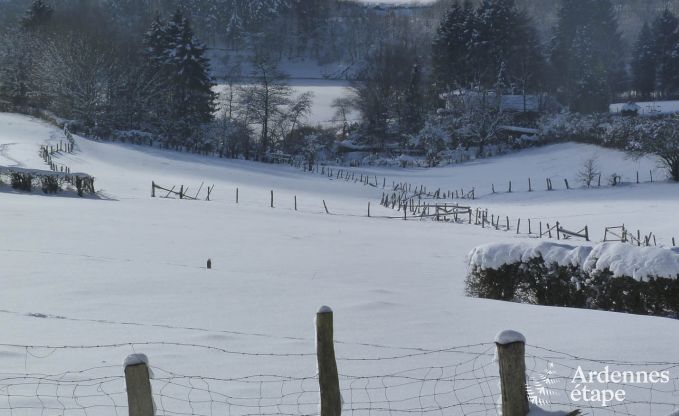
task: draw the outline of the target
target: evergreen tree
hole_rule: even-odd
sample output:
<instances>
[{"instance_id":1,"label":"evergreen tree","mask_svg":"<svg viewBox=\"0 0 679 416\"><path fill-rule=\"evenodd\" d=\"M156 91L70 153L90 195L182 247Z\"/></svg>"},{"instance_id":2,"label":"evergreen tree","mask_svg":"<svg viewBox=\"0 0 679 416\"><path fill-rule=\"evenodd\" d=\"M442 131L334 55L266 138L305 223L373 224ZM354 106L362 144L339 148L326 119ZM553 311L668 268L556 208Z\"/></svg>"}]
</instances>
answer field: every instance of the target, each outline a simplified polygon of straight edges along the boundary
<instances>
[{"instance_id":1,"label":"evergreen tree","mask_svg":"<svg viewBox=\"0 0 679 416\"><path fill-rule=\"evenodd\" d=\"M155 20L145 38L146 52L150 67L161 74L166 92L155 108L155 112L168 138L174 143L187 142L199 126L212 120L215 107L216 96L212 90L213 85L209 73L210 68L208 60L205 56L205 47L196 38L189 22L180 11L176 11L168 23L164 23L159 19Z\"/></svg>"},{"instance_id":2,"label":"evergreen tree","mask_svg":"<svg viewBox=\"0 0 679 416\"><path fill-rule=\"evenodd\" d=\"M424 121L424 102L421 69L419 64L413 64L410 81L404 95L404 114L402 118L402 132L411 134L417 132L422 128Z\"/></svg>"},{"instance_id":3,"label":"evergreen tree","mask_svg":"<svg viewBox=\"0 0 679 416\"><path fill-rule=\"evenodd\" d=\"M474 20L472 3L468 0L462 6L458 1L452 5L441 22L437 30L432 47L432 58L434 77L437 88L441 93L455 88L468 86L470 82L469 54L474 30Z\"/></svg>"},{"instance_id":4,"label":"evergreen tree","mask_svg":"<svg viewBox=\"0 0 679 416\"><path fill-rule=\"evenodd\" d=\"M575 61L580 63L573 75L575 80L572 102L572 109L579 112L585 113L602 112L607 111L609 102L608 95L608 90L605 65L600 60L596 59L592 31L586 26L581 26L578 30L573 40L571 55Z\"/></svg>"},{"instance_id":5,"label":"evergreen tree","mask_svg":"<svg viewBox=\"0 0 679 416\"><path fill-rule=\"evenodd\" d=\"M21 25L24 29L32 31L37 30L46 26L50 23L54 11L52 7L51 7L42 0L34 0L31 6L21 21Z\"/></svg>"},{"instance_id":6,"label":"evergreen tree","mask_svg":"<svg viewBox=\"0 0 679 416\"><path fill-rule=\"evenodd\" d=\"M476 82L485 89L492 89L502 85L500 93L511 92L517 84L524 92L533 82L537 82L538 74L543 66L543 60L541 46L531 20L524 11L518 9L514 0L484 0L477 12L476 29L472 42L471 61L475 70Z\"/></svg>"},{"instance_id":7,"label":"evergreen tree","mask_svg":"<svg viewBox=\"0 0 679 416\"><path fill-rule=\"evenodd\" d=\"M622 53L623 47L615 15L610 0L562 0L557 26L554 31L550 60L552 65L553 87L561 101L572 108L598 108L604 110L600 103L611 100L614 93L625 90L625 69ZM585 75L581 68L592 68L597 70L587 72L588 76L602 76L606 85L605 89L596 89L602 96L597 98L592 105L581 106L582 98L580 87L593 80L580 78ZM592 52L582 53L583 43L588 43L587 48ZM585 58L591 61L582 62ZM575 45L576 37L579 43Z\"/></svg>"},{"instance_id":8,"label":"evergreen tree","mask_svg":"<svg viewBox=\"0 0 679 416\"><path fill-rule=\"evenodd\" d=\"M679 55L675 54L679 41L679 19L666 8L663 13L655 19L652 30L653 32L653 45L655 60L656 75L655 78L657 91L664 95L669 95L679 87Z\"/></svg>"},{"instance_id":9,"label":"evergreen tree","mask_svg":"<svg viewBox=\"0 0 679 416\"><path fill-rule=\"evenodd\" d=\"M638 38L634 49L632 61L633 88L637 93L643 97L650 97L655 88L656 80L656 61L654 47L654 41L653 34L649 25L644 24Z\"/></svg>"}]
</instances>

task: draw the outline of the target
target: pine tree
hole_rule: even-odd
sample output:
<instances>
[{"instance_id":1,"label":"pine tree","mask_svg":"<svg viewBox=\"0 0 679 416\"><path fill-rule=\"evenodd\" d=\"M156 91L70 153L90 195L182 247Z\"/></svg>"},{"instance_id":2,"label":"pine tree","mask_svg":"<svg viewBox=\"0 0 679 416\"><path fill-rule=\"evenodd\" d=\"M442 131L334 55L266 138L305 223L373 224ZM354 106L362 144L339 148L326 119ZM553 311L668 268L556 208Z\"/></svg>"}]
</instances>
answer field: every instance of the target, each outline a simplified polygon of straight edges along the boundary
<instances>
[{"instance_id":1,"label":"pine tree","mask_svg":"<svg viewBox=\"0 0 679 416\"><path fill-rule=\"evenodd\" d=\"M476 28L471 56L477 73L476 78L480 85L486 89L497 88L500 83L504 89L512 89L515 84L519 83L522 90L526 90L529 82L537 81L538 74L543 66L542 49L532 22L525 12L517 8L514 0L484 0L477 12Z\"/></svg>"},{"instance_id":2,"label":"pine tree","mask_svg":"<svg viewBox=\"0 0 679 416\"><path fill-rule=\"evenodd\" d=\"M185 142L197 131L199 126L212 120L215 107L216 96L212 90L213 85L209 73L210 68L208 60L205 56L205 47L196 39L188 19L178 10L166 24L157 18L152 24L145 38L146 52L150 67L161 74L162 82L166 91L155 107L155 112L167 137L174 143Z\"/></svg>"},{"instance_id":3,"label":"pine tree","mask_svg":"<svg viewBox=\"0 0 679 416\"><path fill-rule=\"evenodd\" d=\"M34 0L31 6L21 21L21 25L24 29L32 31L37 30L44 27L50 23L54 11L52 7L51 7L42 0Z\"/></svg>"},{"instance_id":4,"label":"pine tree","mask_svg":"<svg viewBox=\"0 0 679 416\"><path fill-rule=\"evenodd\" d=\"M212 120L215 107L215 95L212 90L213 83L209 74L209 62L205 55L205 46L196 40L188 19L175 17L172 22L180 23L173 51L171 51L171 65L175 72L174 84L179 94L180 115L188 122L190 127Z\"/></svg>"},{"instance_id":5,"label":"pine tree","mask_svg":"<svg viewBox=\"0 0 679 416\"><path fill-rule=\"evenodd\" d=\"M404 105L405 113L402 119L402 131L406 133L414 133L418 131L422 128L424 120L424 104L422 78L420 64L415 64L412 68L410 82L404 95Z\"/></svg>"},{"instance_id":6,"label":"pine tree","mask_svg":"<svg viewBox=\"0 0 679 416\"><path fill-rule=\"evenodd\" d=\"M473 5L467 0L464 5L455 2L448 11L438 27L432 47L432 57L434 76L437 88L441 93L456 88L468 86L470 70L468 61L473 32Z\"/></svg>"},{"instance_id":7,"label":"pine tree","mask_svg":"<svg viewBox=\"0 0 679 416\"><path fill-rule=\"evenodd\" d=\"M580 63L574 74L575 83L574 87L572 103L572 109L579 112L584 113L603 112L608 110L609 98L605 65L598 59L596 59L592 30L586 26L582 26L578 30L573 40L571 54L574 60Z\"/></svg>"},{"instance_id":8,"label":"pine tree","mask_svg":"<svg viewBox=\"0 0 679 416\"><path fill-rule=\"evenodd\" d=\"M669 10L665 9L663 13L654 20L652 29L653 35L653 45L655 61L656 74L655 78L656 82L656 90L664 95L669 95L679 87L679 55L674 54L679 43L679 19Z\"/></svg>"},{"instance_id":9,"label":"pine tree","mask_svg":"<svg viewBox=\"0 0 679 416\"><path fill-rule=\"evenodd\" d=\"M552 41L550 58L553 77L553 87L561 101L572 108L595 108L604 110L600 102L610 101L614 93L625 90L625 69L622 53L622 42L612 5L610 0L563 0L558 15L558 21ZM596 97L595 102L590 105L582 105L581 85L593 80L584 80L582 68L591 68L590 74L603 75L606 83L606 88L598 88L597 90L601 97ZM592 52L582 53L583 42L588 43L587 48ZM581 59L590 59L585 63ZM580 43L576 46L576 39Z\"/></svg>"},{"instance_id":10,"label":"pine tree","mask_svg":"<svg viewBox=\"0 0 679 416\"><path fill-rule=\"evenodd\" d=\"M643 97L650 97L656 86L656 63L654 47L654 41L653 34L649 25L644 24L638 38L634 49L632 63L633 83L633 87L636 92Z\"/></svg>"}]
</instances>

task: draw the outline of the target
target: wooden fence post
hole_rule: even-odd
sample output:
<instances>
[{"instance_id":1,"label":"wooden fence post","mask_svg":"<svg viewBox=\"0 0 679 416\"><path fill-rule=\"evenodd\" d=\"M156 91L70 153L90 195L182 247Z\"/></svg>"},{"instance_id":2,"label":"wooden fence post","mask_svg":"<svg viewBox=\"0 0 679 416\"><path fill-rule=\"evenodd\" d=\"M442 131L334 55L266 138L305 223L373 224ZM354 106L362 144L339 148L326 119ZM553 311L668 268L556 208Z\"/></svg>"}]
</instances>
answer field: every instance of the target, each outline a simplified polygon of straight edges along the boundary
<instances>
[{"instance_id":1,"label":"wooden fence post","mask_svg":"<svg viewBox=\"0 0 679 416\"><path fill-rule=\"evenodd\" d=\"M272 208L274 208L274 192L275 191L271 190L270 195L271 195L270 206Z\"/></svg>"},{"instance_id":2,"label":"wooden fence post","mask_svg":"<svg viewBox=\"0 0 679 416\"><path fill-rule=\"evenodd\" d=\"M331 308L324 306L319 309L316 315L316 342L320 392L321 406L320 416L340 416L342 404L337 366L335 357L333 335L333 313Z\"/></svg>"},{"instance_id":3,"label":"wooden fence post","mask_svg":"<svg viewBox=\"0 0 679 416\"><path fill-rule=\"evenodd\" d=\"M156 182L152 181L152 197L155 197L155 183Z\"/></svg>"},{"instance_id":4,"label":"wooden fence post","mask_svg":"<svg viewBox=\"0 0 679 416\"><path fill-rule=\"evenodd\" d=\"M297 201L297 197L295 194L294 199L294 210L297 211L298 209Z\"/></svg>"},{"instance_id":5,"label":"wooden fence post","mask_svg":"<svg viewBox=\"0 0 679 416\"><path fill-rule=\"evenodd\" d=\"M529 404L527 395L526 380L525 351L525 337L520 333L513 331L503 331L495 338L499 368L502 400L501 407L503 416L526 416L529 411Z\"/></svg>"},{"instance_id":6,"label":"wooden fence post","mask_svg":"<svg viewBox=\"0 0 679 416\"><path fill-rule=\"evenodd\" d=\"M127 357L124 367L128 401L129 412L129 416L154 416L154 409L151 386L149 377L148 360L146 356L142 354L134 354Z\"/></svg>"}]
</instances>

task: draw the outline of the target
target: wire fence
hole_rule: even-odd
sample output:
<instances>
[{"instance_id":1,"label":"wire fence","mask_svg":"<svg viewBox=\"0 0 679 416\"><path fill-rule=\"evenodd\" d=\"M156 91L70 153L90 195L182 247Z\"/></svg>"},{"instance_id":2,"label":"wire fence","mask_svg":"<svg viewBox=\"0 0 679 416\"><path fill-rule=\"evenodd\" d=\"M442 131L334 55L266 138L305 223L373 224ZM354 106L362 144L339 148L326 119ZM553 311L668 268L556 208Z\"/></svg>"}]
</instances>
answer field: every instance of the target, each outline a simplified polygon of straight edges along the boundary
<instances>
[{"instance_id":1,"label":"wire fence","mask_svg":"<svg viewBox=\"0 0 679 416\"><path fill-rule=\"evenodd\" d=\"M121 362L129 352L153 350L150 361L152 391L157 415L211 416L216 415L252 416L257 415L317 415L321 406L315 352L291 353L269 353L236 351L212 345L149 342L87 346L58 346L0 345L0 361L7 367L23 367L24 371L0 372L0 415L128 415L126 384L123 365L108 363L117 358ZM393 349L398 347L375 346L348 349L361 352L356 355L342 355L343 344L339 344L337 361L344 415L499 415L500 383L495 342L438 349ZM679 406L679 362L628 362L587 358L527 344L525 357L528 397L530 402L544 409L555 410L581 409L586 415L667 416ZM591 371L608 374L609 380L577 383L580 370L587 378ZM42 371L38 369L72 365L79 363L99 362L104 364L84 367L80 370ZM617 400L607 395L591 396L595 392L624 391L624 400ZM636 379L616 380L617 371ZM586 401L582 396L585 385L590 393ZM230 363L225 371L220 359ZM643 380L643 374L657 381ZM218 374L227 371L232 377Z\"/></svg>"}]
</instances>

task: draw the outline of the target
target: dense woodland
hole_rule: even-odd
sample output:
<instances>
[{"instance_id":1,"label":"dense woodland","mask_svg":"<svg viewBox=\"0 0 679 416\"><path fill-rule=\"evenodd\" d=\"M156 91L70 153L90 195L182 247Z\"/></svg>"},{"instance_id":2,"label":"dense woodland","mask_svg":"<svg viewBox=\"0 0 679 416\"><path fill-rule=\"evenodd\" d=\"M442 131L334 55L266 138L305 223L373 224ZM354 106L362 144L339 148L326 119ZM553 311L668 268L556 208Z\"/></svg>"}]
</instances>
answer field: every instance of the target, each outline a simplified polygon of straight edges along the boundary
<instances>
[{"instance_id":1,"label":"dense woodland","mask_svg":"<svg viewBox=\"0 0 679 416\"><path fill-rule=\"evenodd\" d=\"M609 104L616 101L675 98L679 92L679 30L676 2L621 0L447 0L424 6L385 7L339 0L0 0L0 108L38 114L69 125L72 130L101 139L128 140L199 152L215 152L224 157L269 160L273 154L293 155L312 163L319 158L338 158L348 150L362 150L369 160L408 154L422 158L431 166L442 162L450 152L471 151L478 157L488 153L486 149L522 145L515 135L503 133L503 125L542 130L565 118L607 117ZM289 86L280 62L305 61L339 68L328 76L352 80L352 95L335 100L335 124L332 128L306 125L313 98L308 94L296 95ZM505 97L523 97L524 111L507 111L502 104ZM640 119L635 123L645 132L660 130L645 126L656 120ZM540 106L528 110L526 103L539 100ZM357 123L348 116L353 111L361 116Z\"/></svg>"}]
</instances>

